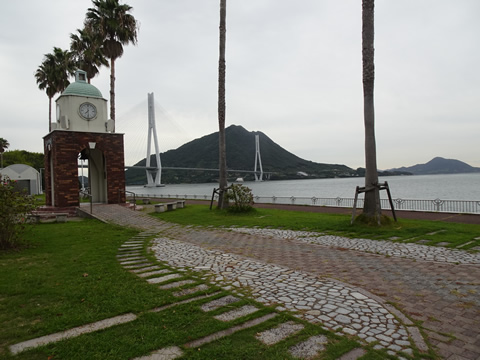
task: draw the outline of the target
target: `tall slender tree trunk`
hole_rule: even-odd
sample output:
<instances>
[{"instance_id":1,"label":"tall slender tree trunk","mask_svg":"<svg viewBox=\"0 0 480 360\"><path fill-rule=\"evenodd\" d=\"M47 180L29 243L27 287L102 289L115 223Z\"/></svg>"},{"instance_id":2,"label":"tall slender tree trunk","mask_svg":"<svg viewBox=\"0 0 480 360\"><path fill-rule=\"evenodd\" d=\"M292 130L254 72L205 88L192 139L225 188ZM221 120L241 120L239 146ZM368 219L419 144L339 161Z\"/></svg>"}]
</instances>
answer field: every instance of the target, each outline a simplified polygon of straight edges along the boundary
<instances>
[{"instance_id":1,"label":"tall slender tree trunk","mask_svg":"<svg viewBox=\"0 0 480 360\"><path fill-rule=\"evenodd\" d=\"M49 97L49 132L51 132L52 126L51 117L52 119L52 97Z\"/></svg>"},{"instance_id":2,"label":"tall slender tree trunk","mask_svg":"<svg viewBox=\"0 0 480 360\"><path fill-rule=\"evenodd\" d=\"M115 59L111 57L111 61L110 88L110 117L114 122L114 127L113 132L115 132Z\"/></svg>"},{"instance_id":3,"label":"tall slender tree trunk","mask_svg":"<svg viewBox=\"0 0 480 360\"><path fill-rule=\"evenodd\" d=\"M218 111L219 133L219 191L218 208L222 209L228 207L228 200L226 199L227 177L226 152L225 131L226 106L225 95L226 62L225 57L226 35L226 0L220 0L220 6L219 47L219 67L218 90Z\"/></svg>"},{"instance_id":4,"label":"tall slender tree trunk","mask_svg":"<svg viewBox=\"0 0 480 360\"><path fill-rule=\"evenodd\" d=\"M366 162L365 185L366 189L363 213L367 216L375 219L376 222L380 224L381 212L380 197L378 183L378 177L376 155L375 128L374 95L374 82L375 78L374 63L374 0L363 0L362 5L362 49L363 71L364 109L365 143L365 158Z\"/></svg>"}]
</instances>

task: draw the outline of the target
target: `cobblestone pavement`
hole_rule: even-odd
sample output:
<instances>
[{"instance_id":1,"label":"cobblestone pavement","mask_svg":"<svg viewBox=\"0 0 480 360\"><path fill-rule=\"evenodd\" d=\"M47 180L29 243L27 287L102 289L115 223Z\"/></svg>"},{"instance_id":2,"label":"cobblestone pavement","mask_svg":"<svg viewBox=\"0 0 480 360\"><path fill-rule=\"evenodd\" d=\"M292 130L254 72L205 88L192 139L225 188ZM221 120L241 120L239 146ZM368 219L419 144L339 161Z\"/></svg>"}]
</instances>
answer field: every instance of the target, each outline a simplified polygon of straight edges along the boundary
<instances>
[{"instance_id":1,"label":"cobblestone pavement","mask_svg":"<svg viewBox=\"0 0 480 360\"><path fill-rule=\"evenodd\" d=\"M341 328L345 334L355 335L363 339L368 343L376 341L380 343L375 347L389 349L393 355L400 351L412 354L409 334L417 335L417 328L405 327L390 312L402 316L392 308L376 300L369 294L365 294L362 290L350 287L340 282L316 277L303 272L272 264L267 264L240 256L202 248L198 246L165 238L157 238L152 249L158 259L178 268L187 267L194 270L209 271L216 275L210 281L224 285L231 284L235 288L249 287L252 291L252 295L257 301L267 304L282 304L282 308L300 312L298 316L314 323L321 323L330 330ZM425 343L416 344L426 350Z\"/></svg>"},{"instance_id":2,"label":"cobblestone pavement","mask_svg":"<svg viewBox=\"0 0 480 360\"><path fill-rule=\"evenodd\" d=\"M336 239L331 239L329 244L319 242L313 243L301 233L292 233L287 236L272 232L248 234L239 231L211 230L193 227L183 227L160 222L152 222L147 216L128 210L117 211L105 207L104 213L114 212L109 221L120 224L152 229L161 233L160 237L189 244L220 253L242 255L263 263L296 271L309 277L317 277L323 281L335 279L353 289L365 289L364 294L373 293L379 298L393 303L405 314L419 325L438 354L445 359L480 359L480 267L475 257L470 257L467 264L448 263L449 257L431 259L427 248L421 256L425 259L409 258L387 254L376 254L378 249L363 248L362 251L346 247ZM410 254L420 253L419 248L412 247L408 250ZM144 226L140 217L146 217ZM468 253L462 253L468 258Z\"/></svg>"}]
</instances>

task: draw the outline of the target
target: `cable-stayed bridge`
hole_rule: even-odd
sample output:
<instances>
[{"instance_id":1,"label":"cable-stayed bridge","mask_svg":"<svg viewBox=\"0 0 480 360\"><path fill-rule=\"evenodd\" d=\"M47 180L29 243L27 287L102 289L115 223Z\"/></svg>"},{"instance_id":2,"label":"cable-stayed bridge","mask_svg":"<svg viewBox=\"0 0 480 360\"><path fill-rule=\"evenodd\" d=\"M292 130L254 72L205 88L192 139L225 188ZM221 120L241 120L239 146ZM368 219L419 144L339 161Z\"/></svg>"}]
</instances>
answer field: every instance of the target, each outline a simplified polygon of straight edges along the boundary
<instances>
[{"instance_id":1,"label":"cable-stayed bridge","mask_svg":"<svg viewBox=\"0 0 480 360\"><path fill-rule=\"evenodd\" d=\"M171 167L166 167L162 166L160 156L159 144L156 127L154 93L148 94L148 124L146 160L146 166L132 165L125 166L126 169L145 169L147 180L146 186L149 187L163 186L161 180L162 170L195 171L211 171L218 172L220 169L210 168ZM262 181L270 178L272 172L264 172L262 165L260 152L259 135L256 135L255 142L256 147L254 169L252 170L227 169L227 172L243 174L254 174L256 181ZM155 159L155 165L152 165L151 160L153 156ZM152 154L152 144L154 148Z\"/></svg>"}]
</instances>

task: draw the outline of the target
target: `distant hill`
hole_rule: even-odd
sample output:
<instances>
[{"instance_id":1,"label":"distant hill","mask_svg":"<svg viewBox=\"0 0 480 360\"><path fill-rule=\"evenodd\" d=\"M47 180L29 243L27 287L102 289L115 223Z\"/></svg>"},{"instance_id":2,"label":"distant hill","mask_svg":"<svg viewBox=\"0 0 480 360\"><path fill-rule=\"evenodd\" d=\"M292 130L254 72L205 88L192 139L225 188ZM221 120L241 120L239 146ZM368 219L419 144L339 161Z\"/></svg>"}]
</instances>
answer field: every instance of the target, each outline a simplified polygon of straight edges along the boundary
<instances>
[{"instance_id":1,"label":"distant hill","mask_svg":"<svg viewBox=\"0 0 480 360\"><path fill-rule=\"evenodd\" d=\"M241 126L231 125L226 130L226 141L227 165L229 169L246 170L254 170L255 152L255 135L259 135L260 148L262 165L265 172L275 172L270 179L322 178L347 177L356 175L354 170L344 165L318 163L302 159L284 149L262 132L250 132ZM163 167L177 167L218 169L218 131L187 143L176 149L161 153L161 162ZM218 178L218 172L166 170L162 171L162 183L193 183L216 182ZM145 171L140 169L127 169L126 174L127 185L146 183ZM245 181L254 180L254 174L234 173L229 173L229 182L239 177L243 177ZM139 166L145 166L146 158L135 164ZM152 154L151 159L152 166L156 165L155 158Z\"/></svg>"},{"instance_id":2,"label":"distant hill","mask_svg":"<svg viewBox=\"0 0 480 360\"><path fill-rule=\"evenodd\" d=\"M436 157L425 164L419 164L412 166L408 167L404 167L388 170L391 171L398 171L409 172L415 175L445 174L466 173L480 172L480 168L473 167L461 161L453 159L447 159L440 157Z\"/></svg>"}]
</instances>

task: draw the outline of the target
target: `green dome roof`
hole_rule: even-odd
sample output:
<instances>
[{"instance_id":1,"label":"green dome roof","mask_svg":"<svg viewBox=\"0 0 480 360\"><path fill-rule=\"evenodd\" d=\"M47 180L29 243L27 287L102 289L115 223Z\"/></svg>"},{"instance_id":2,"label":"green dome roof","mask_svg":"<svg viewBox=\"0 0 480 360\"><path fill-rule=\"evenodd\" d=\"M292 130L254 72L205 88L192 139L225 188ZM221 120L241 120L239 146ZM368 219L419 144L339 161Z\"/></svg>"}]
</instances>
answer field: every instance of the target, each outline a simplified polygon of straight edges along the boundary
<instances>
[{"instance_id":1,"label":"green dome roof","mask_svg":"<svg viewBox=\"0 0 480 360\"><path fill-rule=\"evenodd\" d=\"M67 87L61 95L72 95L90 97L103 98L101 92L93 85L89 84L85 81L86 77L86 72L79 70L76 73L76 80Z\"/></svg>"},{"instance_id":2,"label":"green dome roof","mask_svg":"<svg viewBox=\"0 0 480 360\"><path fill-rule=\"evenodd\" d=\"M86 83L80 83L74 82L76 83L71 83L65 90L62 94L63 95L76 95L81 96L94 97L103 98L103 97L100 91L94 86L90 84Z\"/></svg>"}]
</instances>

